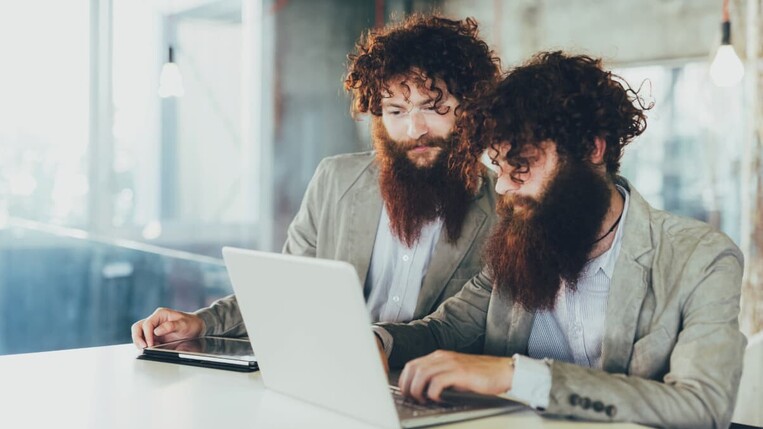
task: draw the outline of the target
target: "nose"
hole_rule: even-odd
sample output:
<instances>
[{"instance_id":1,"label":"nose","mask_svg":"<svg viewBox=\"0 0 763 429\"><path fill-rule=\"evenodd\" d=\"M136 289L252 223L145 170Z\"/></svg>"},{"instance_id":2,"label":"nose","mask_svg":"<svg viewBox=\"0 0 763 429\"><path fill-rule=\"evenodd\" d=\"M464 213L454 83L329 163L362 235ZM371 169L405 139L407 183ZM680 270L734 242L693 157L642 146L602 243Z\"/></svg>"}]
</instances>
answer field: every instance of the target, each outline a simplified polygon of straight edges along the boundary
<instances>
[{"instance_id":1,"label":"nose","mask_svg":"<svg viewBox=\"0 0 763 429\"><path fill-rule=\"evenodd\" d=\"M506 195L507 193L514 192L519 189L520 183L515 182L511 177L509 173L500 172L496 181L495 190L500 195Z\"/></svg>"},{"instance_id":2,"label":"nose","mask_svg":"<svg viewBox=\"0 0 763 429\"><path fill-rule=\"evenodd\" d=\"M421 112L415 110L410 113L409 117L409 121L407 133L408 137L414 140L418 140L422 136L428 132L426 120Z\"/></svg>"}]
</instances>

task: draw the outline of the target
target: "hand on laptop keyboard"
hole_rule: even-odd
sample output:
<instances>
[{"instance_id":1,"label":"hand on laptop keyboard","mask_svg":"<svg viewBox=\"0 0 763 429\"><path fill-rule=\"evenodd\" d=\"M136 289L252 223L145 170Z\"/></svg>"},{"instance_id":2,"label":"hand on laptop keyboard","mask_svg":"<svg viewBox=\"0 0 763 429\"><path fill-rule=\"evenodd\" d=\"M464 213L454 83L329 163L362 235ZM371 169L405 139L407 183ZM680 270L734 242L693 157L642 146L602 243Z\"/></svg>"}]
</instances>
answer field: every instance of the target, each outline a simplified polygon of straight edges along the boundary
<instances>
[{"instance_id":1,"label":"hand on laptop keyboard","mask_svg":"<svg viewBox=\"0 0 763 429\"><path fill-rule=\"evenodd\" d=\"M403 395L412 397L420 402L424 402L428 399L439 401L444 390L449 389L464 392L471 392L486 395L496 395L504 393L510 389L514 373L512 357L474 355L442 350L438 350L423 357L408 362L402 372L398 384Z\"/></svg>"}]
</instances>

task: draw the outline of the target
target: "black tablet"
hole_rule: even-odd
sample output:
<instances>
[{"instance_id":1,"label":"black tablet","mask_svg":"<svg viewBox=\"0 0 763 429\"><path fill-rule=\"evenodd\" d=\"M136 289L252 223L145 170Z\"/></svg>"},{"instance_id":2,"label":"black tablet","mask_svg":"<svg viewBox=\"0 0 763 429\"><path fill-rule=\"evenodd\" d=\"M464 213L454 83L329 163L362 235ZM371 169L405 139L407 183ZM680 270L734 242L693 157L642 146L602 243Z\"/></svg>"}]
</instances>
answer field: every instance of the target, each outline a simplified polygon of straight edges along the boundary
<instances>
[{"instance_id":1,"label":"black tablet","mask_svg":"<svg viewBox=\"0 0 763 429\"><path fill-rule=\"evenodd\" d=\"M166 362L205 367L246 372L250 372L258 370L257 362L248 339L206 336L197 338L176 341L145 348L138 359Z\"/></svg>"}]
</instances>

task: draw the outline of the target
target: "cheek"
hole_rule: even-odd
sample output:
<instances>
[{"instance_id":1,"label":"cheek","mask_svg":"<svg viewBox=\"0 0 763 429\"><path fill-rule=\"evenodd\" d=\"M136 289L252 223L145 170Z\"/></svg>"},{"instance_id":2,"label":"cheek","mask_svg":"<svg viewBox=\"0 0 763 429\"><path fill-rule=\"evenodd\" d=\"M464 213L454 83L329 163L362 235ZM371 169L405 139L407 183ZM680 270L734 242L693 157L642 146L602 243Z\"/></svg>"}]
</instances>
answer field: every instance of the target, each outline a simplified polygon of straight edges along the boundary
<instances>
[{"instance_id":1,"label":"cheek","mask_svg":"<svg viewBox=\"0 0 763 429\"><path fill-rule=\"evenodd\" d=\"M452 111L445 115L440 115L435 113L430 116L427 121L428 128L431 134L438 137L443 137L447 136L451 133L453 128L455 124L455 118Z\"/></svg>"},{"instance_id":2,"label":"cheek","mask_svg":"<svg viewBox=\"0 0 763 429\"><path fill-rule=\"evenodd\" d=\"M382 116L382 123L387 133L392 140L396 141L400 141L405 139L406 133L406 128L404 122L400 119Z\"/></svg>"},{"instance_id":3,"label":"cheek","mask_svg":"<svg viewBox=\"0 0 763 429\"><path fill-rule=\"evenodd\" d=\"M546 174L535 174L533 178L529 181L528 185L528 192L532 194L535 198L539 198L545 193L546 189L550 184L552 177Z\"/></svg>"}]
</instances>

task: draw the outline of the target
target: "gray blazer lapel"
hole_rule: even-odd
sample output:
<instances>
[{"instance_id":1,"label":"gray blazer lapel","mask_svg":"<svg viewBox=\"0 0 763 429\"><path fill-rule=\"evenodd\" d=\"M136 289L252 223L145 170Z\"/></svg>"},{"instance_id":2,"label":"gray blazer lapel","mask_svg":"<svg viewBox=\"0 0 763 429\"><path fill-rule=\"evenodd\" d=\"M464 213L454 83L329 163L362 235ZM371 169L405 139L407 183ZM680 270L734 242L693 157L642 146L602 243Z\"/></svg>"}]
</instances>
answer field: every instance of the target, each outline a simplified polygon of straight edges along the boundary
<instances>
[{"instance_id":1,"label":"gray blazer lapel","mask_svg":"<svg viewBox=\"0 0 763 429\"><path fill-rule=\"evenodd\" d=\"M626 373L631 356L642 304L647 292L653 245L651 238L650 217L648 203L622 178L620 184L629 189L629 208L623 227L623 240L613 274L607 305L606 324L602 347L602 365L604 370L611 373Z\"/></svg>"},{"instance_id":2,"label":"gray blazer lapel","mask_svg":"<svg viewBox=\"0 0 763 429\"><path fill-rule=\"evenodd\" d=\"M347 217L348 228L350 240L344 248L347 253L343 259L357 267L361 283L365 285L383 204L378 183L378 166L373 162L361 175L358 179L348 190L346 194L349 204L350 212Z\"/></svg>"},{"instance_id":3,"label":"gray blazer lapel","mask_svg":"<svg viewBox=\"0 0 763 429\"><path fill-rule=\"evenodd\" d=\"M499 295L497 291L493 290L491 296L491 304L487 313L484 353L488 355L501 356L511 356L515 353L527 355L528 342L534 318L534 313L528 312L519 304L506 305L506 301Z\"/></svg>"},{"instance_id":4,"label":"gray blazer lapel","mask_svg":"<svg viewBox=\"0 0 763 429\"><path fill-rule=\"evenodd\" d=\"M508 332L506 346L505 355L510 356L517 353L526 355L528 351L528 343L531 332L534 319L534 313L526 311L520 304L514 303L512 307L510 324L508 328Z\"/></svg>"},{"instance_id":5,"label":"gray blazer lapel","mask_svg":"<svg viewBox=\"0 0 763 429\"><path fill-rule=\"evenodd\" d=\"M474 198L478 203L470 204L470 208L465 218L461 235L455 244L448 241L447 229L443 226L428 267L419 295L415 312L417 317L422 317L428 314L430 310L470 249L476 237L487 218L487 211L492 209L488 207L483 207L482 198L483 192L486 192L485 186L481 186L479 194ZM469 280L465 278L464 283Z\"/></svg>"}]
</instances>

